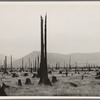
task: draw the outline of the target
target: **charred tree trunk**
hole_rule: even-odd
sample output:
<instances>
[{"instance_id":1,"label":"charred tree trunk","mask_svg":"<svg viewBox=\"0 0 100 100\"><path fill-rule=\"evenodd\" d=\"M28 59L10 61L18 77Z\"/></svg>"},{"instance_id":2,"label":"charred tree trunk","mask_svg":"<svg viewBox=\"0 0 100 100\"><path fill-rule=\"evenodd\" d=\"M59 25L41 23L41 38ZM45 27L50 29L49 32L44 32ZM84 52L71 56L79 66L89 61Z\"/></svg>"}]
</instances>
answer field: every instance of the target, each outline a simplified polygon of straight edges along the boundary
<instances>
[{"instance_id":1,"label":"charred tree trunk","mask_svg":"<svg viewBox=\"0 0 100 100\"><path fill-rule=\"evenodd\" d=\"M12 68L12 54L11 57L11 73L13 71Z\"/></svg>"},{"instance_id":2,"label":"charred tree trunk","mask_svg":"<svg viewBox=\"0 0 100 100\"><path fill-rule=\"evenodd\" d=\"M39 58L39 54L38 56L38 64L37 73L37 77L40 77L40 69Z\"/></svg>"},{"instance_id":3,"label":"charred tree trunk","mask_svg":"<svg viewBox=\"0 0 100 100\"><path fill-rule=\"evenodd\" d=\"M31 61L31 71L30 69L31 73L33 72L32 63Z\"/></svg>"},{"instance_id":4,"label":"charred tree trunk","mask_svg":"<svg viewBox=\"0 0 100 100\"><path fill-rule=\"evenodd\" d=\"M39 68L39 54L38 56L38 70Z\"/></svg>"},{"instance_id":5,"label":"charred tree trunk","mask_svg":"<svg viewBox=\"0 0 100 100\"><path fill-rule=\"evenodd\" d=\"M18 86L22 86L22 83L20 78L18 81Z\"/></svg>"},{"instance_id":6,"label":"charred tree trunk","mask_svg":"<svg viewBox=\"0 0 100 100\"><path fill-rule=\"evenodd\" d=\"M45 36L45 55L44 53L45 57L45 69L46 71L45 72L47 75L48 78L47 69L47 26L46 28L47 24L46 21L47 23L47 14L45 17L45 31L44 29L45 33L44 32Z\"/></svg>"},{"instance_id":7,"label":"charred tree trunk","mask_svg":"<svg viewBox=\"0 0 100 100\"><path fill-rule=\"evenodd\" d=\"M58 66L56 62L56 71L58 68Z\"/></svg>"},{"instance_id":8,"label":"charred tree trunk","mask_svg":"<svg viewBox=\"0 0 100 100\"><path fill-rule=\"evenodd\" d=\"M35 73L36 71L36 58L35 60Z\"/></svg>"},{"instance_id":9,"label":"charred tree trunk","mask_svg":"<svg viewBox=\"0 0 100 100\"><path fill-rule=\"evenodd\" d=\"M33 66L32 71L34 71L34 59L33 62Z\"/></svg>"},{"instance_id":10,"label":"charred tree trunk","mask_svg":"<svg viewBox=\"0 0 100 100\"><path fill-rule=\"evenodd\" d=\"M5 93L4 87L0 87L0 96L7 96L6 91Z\"/></svg>"},{"instance_id":11,"label":"charred tree trunk","mask_svg":"<svg viewBox=\"0 0 100 100\"><path fill-rule=\"evenodd\" d=\"M58 69L60 69L60 63L59 61L59 65Z\"/></svg>"},{"instance_id":12,"label":"charred tree trunk","mask_svg":"<svg viewBox=\"0 0 100 100\"><path fill-rule=\"evenodd\" d=\"M51 85L51 83L48 77L48 73L47 64L47 14L45 17L45 40L44 38L45 42L45 55L44 62L45 60L44 64L45 62L44 73L45 77L44 78L45 81L43 82L46 84Z\"/></svg>"},{"instance_id":13,"label":"charred tree trunk","mask_svg":"<svg viewBox=\"0 0 100 100\"><path fill-rule=\"evenodd\" d=\"M43 74L44 62L44 53L43 40L43 19L41 15L41 56L40 69L40 79L39 83L40 85L43 81Z\"/></svg>"},{"instance_id":14,"label":"charred tree trunk","mask_svg":"<svg viewBox=\"0 0 100 100\"><path fill-rule=\"evenodd\" d=\"M65 68L65 61L64 63L64 70Z\"/></svg>"},{"instance_id":15,"label":"charred tree trunk","mask_svg":"<svg viewBox=\"0 0 100 100\"><path fill-rule=\"evenodd\" d=\"M4 73L7 73L7 56L5 56L4 65Z\"/></svg>"},{"instance_id":16,"label":"charred tree trunk","mask_svg":"<svg viewBox=\"0 0 100 100\"><path fill-rule=\"evenodd\" d=\"M30 57L29 59L29 72L30 70Z\"/></svg>"},{"instance_id":17,"label":"charred tree trunk","mask_svg":"<svg viewBox=\"0 0 100 100\"><path fill-rule=\"evenodd\" d=\"M70 54L69 63L69 68L71 71L71 56Z\"/></svg>"},{"instance_id":18,"label":"charred tree trunk","mask_svg":"<svg viewBox=\"0 0 100 100\"><path fill-rule=\"evenodd\" d=\"M31 84L32 84L30 78L26 78L26 82L25 83L26 85Z\"/></svg>"},{"instance_id":19,"label":"charred tree trunk","mask_svg":"<svg viewBox=\"0 0 100 100\"><path fill-rule=\"evenodd\" d=\"M46 44L47 40L46 42L47 35L46 31L47 29L46 28L47 16L45 16L45 36L43 36L43 19L41 15L41 56L40 69L40 79L39 84L51 85L51 83L48 77L47 64L47 42ZM45 38L45 39L44 40L44 38Z\"/></svg>"},{"instance_id":20,"label":"charred tree trunk","mask_svg":"<svg viewBox=\"0 0 100 100\"><path fill-rule=\"evenodd\" d=\"M24 71L23 62L24 62L22 57L22 71Z\"/></svg>"},{"instance_id":21,"label":"charred tree trunk","mask_svg":"<svg viewBox=\"0 0 100 100\"><path fill-rule=\"evenodd\" d=\"M76 61L75 72L76 74L77 72L77 63Z\"/></svg>"}]
</instances>

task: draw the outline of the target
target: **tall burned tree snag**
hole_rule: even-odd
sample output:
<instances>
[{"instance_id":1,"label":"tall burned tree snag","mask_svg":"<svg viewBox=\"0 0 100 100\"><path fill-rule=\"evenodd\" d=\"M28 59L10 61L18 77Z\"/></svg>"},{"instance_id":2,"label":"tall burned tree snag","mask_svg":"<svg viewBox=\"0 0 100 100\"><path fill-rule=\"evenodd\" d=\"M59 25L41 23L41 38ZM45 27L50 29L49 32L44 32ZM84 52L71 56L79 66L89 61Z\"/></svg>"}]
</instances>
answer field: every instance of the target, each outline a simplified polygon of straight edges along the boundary
<instances>
[{"instance_id":1,"label":"tall burned tree snag","mask_svg":"<svg viewBox=\"0 0 100 100\"><path fill-rule=\"evenodd\" d=\"M77 73L77 63L76 61L75 69L75 73Z\"/></svg>"},{"instance_id":2,"label":"tall burned tree snag","mask_svg":"<svg viewBox=\"0 0 100 100\"><path fill-rule=\"evenodd\" d=\"M43 41L43 19L41 15L41 56L40 69L40 79L39 83L40 85L43 81L43 76L44 78L43 74L44 64L44 48L43 44L44 46Z\"/></svg>"},{"instance_id":3,"label":"tall burned tree snag","mask_svg":"<svg viewBox=\"0 0 100 100\"><path fill-rule=\"evenodd\" d=\"M45 17L45 27L44 31L45 31L43 35L43 19L41 15L41 55L40 68L40 79L39 84L51 85L51 83L48 77L47 64L47 14Z\"/></svg>"},{"instance_id":4,"label":"tall burned tree snag","mask_svg":"<svg viewBox=\"0 0 100 100\"><path fill-rule=\"evenodd\" d=\"M71 71L71 56L70 54L69 61L69 68Z\"/></svg>"},{"instance_id":5,"label":"tall burned tree snag","mask_svg":"<svg viewBox=\"0 0 100 100\"><path fill-rule=\"evenodd\" d=\"M45 55L44 53L45 57L44 60L45 58L45 70L47 70L47 14L45 17L45 30L44 28L45 34L44 32L45 36ZM47 76L48 78L48 73Z\"/></svg>"},{"instance_id":6,"label":"tall burned tree snag","mask_svg":"<svg viewBox=\"0 0 100 100\"><path fill-rule=\"evenodd\" d=\"M64 70L65 68L65 61L64 63Z\"/></svg>"},{"instance_id":7,"label":"tall burned tree snag","mask_svg":"<svg viewBox=\"0 0 100 100\"><path fill-rule=\"evenodd\" d=\"M25 71L27 67L27 63L25 61Z\"/></svg>"},{"instance_id":8,"label":"tall burned tree snag","mask_svg":"<svg viewBox=\"0 0 100 100\"><path fill-rule=\"evenodd\" d=\"M33 64L32 69L34 72L34 61L33 59Z\"/></svg>"},{"instance_id":9,"label":"tall burned tree snag","mask_svg":"<svg viewBox=\"0 0 100 100\"><path fill-rule=\"evenodd\" d=\"M39 69L39 54L38 57L38 68L36 69Z\"/></svg>"},{"instance_id":10,"label":"tall burned tree snag","mask_svg":"<svg viewBox=\"0 0 100 100\"><path fill-rule=\"evenodd\" d=\"M38 60L37 71L37 77L40 77L40 69L39 58L39 54L37 60Z\"/></svg>"},{"instance_id":11,"label":"tall burned tree snag","mask_svg":"<svg viewBox=\"0 0 100 100\"><path fill-rule=\"evenodd\" d=\"M56 62L56 71L58 68L58 64Z\"/></svg>"},{"instance_id":12,"label":"tall burned tree snag","mask_svg":"<svg viewBox=\"0 0 100 100\"><path fill-rule=\"evenodd\" d=\"M22 71L24 71L24 66L23 68L24 61L22 57Z\"/></svg>"},{"instance_id":13,"label":"tall burned tree snag","mask_svg":"<svg viewBox=\"0 0 100 100\"><path fill-rule=\"evenodd\" d=\"M30 72L32 73L33 72L32 63L31 61L31 67Z\"/></svg>"},{"instance_id":14,"label":"tall burned tree snag","mask_svg":"<svg viewBox=\"0 0 100 100\"><path fill-rule=\"evenodd\" d=\"M34 71L36 72L36 57L35 60L35 67Z\"/></svg>"},{"instance_id":15,"label":"tall burned tree snag","mask_svg":"<svg viewBox=\"0 0 100 100\"><path fill-rule=\"evenodd\" d=\"M29 72L31 68L30 65L30 57L29 59Z\"/></svg>"},{"instance_id":16,"label":"tall burned tree snag","mask_svg":"<svg viewBox=\"0 0 100 100\"><path fill-rule=\"evenodd\" d=\"M5 56L4 65L4 73L7 73L7 56Z\"/></svg>"},{"instance_id":17,"label":"tall burned tree snag","mask_svg":"<svg viewBox=\"0 0 100 100\"><path fill-rule=\"evenodd\" d=\"M11 57L11 73L13 71L12 66L12 54Z\"/></svg>"}]
</instances>

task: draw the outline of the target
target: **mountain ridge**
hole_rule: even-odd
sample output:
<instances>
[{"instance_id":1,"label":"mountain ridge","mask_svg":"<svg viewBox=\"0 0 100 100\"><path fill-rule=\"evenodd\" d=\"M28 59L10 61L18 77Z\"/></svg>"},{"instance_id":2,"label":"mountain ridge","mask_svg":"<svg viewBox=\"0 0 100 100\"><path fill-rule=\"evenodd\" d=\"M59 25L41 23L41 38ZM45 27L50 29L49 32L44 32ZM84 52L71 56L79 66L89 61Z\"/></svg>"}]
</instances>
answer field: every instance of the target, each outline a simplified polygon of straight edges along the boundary
<instances>
[{"instance_id":1,"label":"mountain ridge","mask_svg":"<svg viewBox=\"0 0 100 100\"><path fill-rule=\"evenodd\" d=\"M60 63L61 68L62 67L64 66L68 67L69 61L69 57L71 60L71 65L74 66L75 66L75 65L77 61L77 64L79 67L88 65L90 64L91 65L100 65L100 52L88 53L75 53L67 54L55 53L51 53L51 52L47 54L47 59L49 60L47 60L50 67L55 66ZM35 59L36 59L36 63L37 63L38 55L40 59L40 51L32 51L32 52L26 55L25 56L18 59L13 61L13 67L21 67L22 65L22 59L23 57L24 63L24 67L27 66L25 67L29 67L29 57L30 59L31 65L32 67L35 63ZM5 55L1 54L0 54L0 59L2 55L3 60ZM10 62L10 57L8 57L8 58L9 64ZM10 68L10 64L9 65Z\"/></svg>"},{"instance_id":2,"label":"mountain ridge","mask_svg":"<svg viewBox=\"0 0 100 100\"><path fill-rule=\"evenodd\" d=\"M92 53L75 53L67 54L53 53L49 53L47 54L48 64L52 67L53 66L57 66L55 65L60 63L60 64L63 68L64 64L66 66L68 66L69 62L69 57L71 54L71 65L74 66L75 66L76 61L79 67L80 66L85 66L86 64L90 65L88 64L93 65L100 65L100 52L96 52ZM35 62L35 58L37 61L38 58L36 57L40 56L40 52L38 51L34 51L28 54L23 57L24 62L24 66L28 66L27 67L29 66L29 61L28 63L29 60L28 59L30 58L31 65L33 66L34 63L32 62ZM23 58L18 59L18 60L13 62L13 65L16 66L16 65L20 67L21 67L21 62L22 64L21 59Z\"/></svg>"}]
</instances>

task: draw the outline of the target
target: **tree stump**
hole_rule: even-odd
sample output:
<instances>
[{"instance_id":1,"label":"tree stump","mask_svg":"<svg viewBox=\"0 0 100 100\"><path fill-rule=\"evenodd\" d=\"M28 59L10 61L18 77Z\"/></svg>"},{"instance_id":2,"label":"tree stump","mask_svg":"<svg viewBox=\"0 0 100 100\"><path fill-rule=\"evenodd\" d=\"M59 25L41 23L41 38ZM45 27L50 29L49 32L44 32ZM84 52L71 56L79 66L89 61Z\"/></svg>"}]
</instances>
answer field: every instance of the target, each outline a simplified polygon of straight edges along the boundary
<instances>
[{"instance_id":1,"label":"tree stump","mask_svg":"<svg viewBox=\"0 0 100 100\"><path fill-rule=\"evenodd\" d=\"M9 74L8 71L4 71L3 74Z\"/></svg>"},{"instance_id":2,"label":"tree stump","mask_svg":"<svg viewBox=\"0 0 100 100\"><path fill-rule=\"evenodd\" d=\"M45 81L45 83L44 84L52 86L52 85L49 78Z\"/></svg>"},{"instance_id":3,"label":"tree stump","mask_svg":"<svg viewBox=\"0 0 100 100\"><path fill-rule=\"evenodd\" d=\"M52 74L52 71L50 70L47 72L50 74Z\"/></svg>"},{"instance_id":4,"label":"tree stump","mask_svg":"<svg viewBox=\"0 0 100 100\"><path fill-rule=\"evenodd\" d=\"M11 70L8 72L13 72L13 70Z\"/></svg>"},{"instance_id":5,"label":"tree stump","mask_svg":"<svg viewBox=\"0 0 100 100\"><path fill-rule=\"evenodd\" d=\"M71 76L73 76L73 73L71 73Z\"/></svg>"},{"instance_id":6,"label":"tree stump","mask_svg":"<svg viewBox=\"0 0 100 100\"><path fill-rule=\"evenodd\" d=\"M52 82L54 83L58 81L56 77L57 76L52 76Z\"/></svg>"},{"instance_id":7,"label":"tree stump","mask_svg":"<svg viewBox=\"0 0 100 100\"><path fill-rule=\"evenodd\" d=\"M38 68L37 73L37 78L40 78L40 68Z\"/></svg>"},{"instance_id":8,"label":"tree stump","mask_svg":"<svg viewBox=\"0 0 100 100\"><path fill-rule=\"evenodd\" d=\"M68 76L68 72L64 73L67 75L65 76Z\"/></svg>"},{"instance_id":9,"label":"tree stump","mask_svg":"<svg viewBox=\"0 0 100 100\"><path fill-rule=\"evenodd\" d=\"M0 87L0 96L7 96L6 92L4 91L4 87L2 87L4 86Z\"/></svg>"},{"instance_id":10,"label":"tree stump","mask_svg":"<svg viewBox=\"0 0 100 100\"><path fill-rule=\"evenodd\" d=\"M28 73L24 73L23 77L24 76L28 76Z\"/></svg>"},{"instance_id":11,"label":"tree stump","mask_svg":"<svg viewBox=\"0 0 100 100\"><path fill-rule=\"evenodd\" d=\"M82 77L82 81L84 77L84 76L83 74Z\"/></svg>"},{"instance_id":12,"label":"tree stump","mask_svg":"<svg viewBox=\"0 0 100 100\"><path fill-rule=\"evenodd\" d=\"M25 83L26 85L31 84L32 84L30 79L28 78L26 78L26 82Z\"/></svg>"},{"instance_id":13,"label":"tree stump","mask_svg":"<svg viewBox=\"0 0 100 100\"><path fill-rule=\"evenodd\" d=\"M62 70L61 71L60 69L59 74L62 74Z\"/></svg>"},{"instance_id":14,"label":"tree stump","mask_svg":"<svg viewBox=\"0 0 100 100\"><path fill-rule=\"evenodd\" d=\"M7 88L11 87L9 86L4 83L3 83L2 87Z\"/></svg>"},{"instance_id":15,"label":"tree stump","mask_svg":"<svg viewBox=\"0 0 100 100\"><path fill-rule=\"evenodd\" d=\"M74 87L78 87L78 85L72 82L69 82L70 85Z\"/></svg>"},{"instance_id":16,"label":"tree stump","mask_svg":"<svg viewBox=\"0 0 100 100\"><path fill-rule=\"evenodd\" d=\"M12 76L13 77L19 77L17 73L13 73Z\"/></svg>"},{"instance_id":17,"label":"tree stump","mask_svg":"<svg viewBox=\"0 0 100 100\"><path fill-rule=\"evenodd\" d=\"M80 74L79 70L78 73L79 74Z\"/></svg>"},{"instance_id":18,"label":"tree stump","mask_svg":"<svg viewBox=\"0 0 100 100\"><path fill-rule=\"evenodd\" d=\"M100 72L98 72L97 71L96 76L100 75Z\"/></svg>"},{"instance_id":19,"label":"tree stump","mask_svg":"<svg viewBox=\"0 0 100 100\"><path fill-rule=\"evenodd\" d=\"M100 79L100 76L96 76L95 79Z\"/></svg>"},{"instance_id":20,"label":"tree stump","mask_svg":"<svg viewBox=\"0 0 100 100\"><path fill-rule=\"evenodd\" d=\"M95 79L100 79L100 72L97 72L96 75Z\"/></svg>"},{"instance_id":21,"label":"tree stump","mask_svg":"<svg viewBox=\"0 0 100 100\"><path fill-rule=\"evenodd\" d=\"M18 86L22 86L22 83L20 79L18 79Z\"/></svg>"},{"instance_id":22,"label":"tree stump","mask_svg":"<svg viewBox=\"0 0 100 100\"><path fill-rule=\"evenodd\" d=\"M37 74L35 73L34 72L32 78L38 77L37 76Z\"/></svg>"}]
</instances>

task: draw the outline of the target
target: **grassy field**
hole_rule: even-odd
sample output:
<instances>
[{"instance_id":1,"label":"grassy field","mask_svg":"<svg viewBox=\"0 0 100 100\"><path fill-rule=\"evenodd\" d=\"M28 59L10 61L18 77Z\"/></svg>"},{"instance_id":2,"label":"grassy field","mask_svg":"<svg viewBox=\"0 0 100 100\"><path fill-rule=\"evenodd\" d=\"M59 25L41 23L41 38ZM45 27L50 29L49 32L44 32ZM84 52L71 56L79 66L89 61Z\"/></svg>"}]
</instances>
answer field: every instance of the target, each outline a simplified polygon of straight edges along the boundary
<instances>
[{"instance_id":1,"label":"grassy field","mask_svg":"<svg viewBox=\"0 0 100 100\"><path fill-rule=\"evenodd\" d=\"M80 74L76 73L76 75L74 72L70 72L68 75L68 77L63 74L63 75L58 72L54 72L53 74L49 74L50 81L51 80L53 75L54 75L57 77L58 81L59 82L53 83L52 82L52 86L50 86L38 85L39 79L40 78L32 78L32 74L30 73L29 72L29 76L25 77L26 76L22 76L19 72L20 76L21 77L14 78L13 79L11 75L5 75L4 74L3 79L2 81L6 84L10 86L9 88L5 88L5 91L8 96L100 96L100 79L95 79L96 72L91 71L89 72L85 74L84 73L84 77L82 81L82 73L83 75L82 71ZM25 85L25 82L26 78L30 78L32 83L33 84L27 85ZM18 79L21 79L22 83L22 86L18 86ZM0 77L2 77L1 75Z\"/></svg>"}]
</instances>

